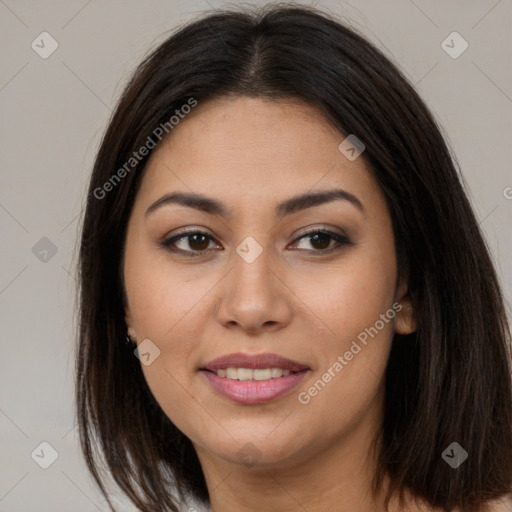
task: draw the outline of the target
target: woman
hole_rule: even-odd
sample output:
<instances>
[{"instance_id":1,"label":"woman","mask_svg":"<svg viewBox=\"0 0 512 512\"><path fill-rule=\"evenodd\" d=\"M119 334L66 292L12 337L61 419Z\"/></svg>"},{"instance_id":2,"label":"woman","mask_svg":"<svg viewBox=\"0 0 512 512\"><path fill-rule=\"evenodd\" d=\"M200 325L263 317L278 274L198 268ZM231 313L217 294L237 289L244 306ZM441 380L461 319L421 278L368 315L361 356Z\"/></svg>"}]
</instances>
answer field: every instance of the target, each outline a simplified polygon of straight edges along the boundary
<instances>
[{"instance_id":1,"label":"woman","mask_svg":"<svg viewBox=\"0 0 512 512\"><path fill-rule=\"evenodd\" d=\"M448 149L429 110L397 69L365 39L321 12L305 7L269 7L258 12L220 11L187 25L164 42L140 65L123 93L99 149L90 183L80 250L80 328L76 388L81 445L89 468L110 504L100 471L100 454L111 476L140 511L173 510L190 500L216 511L487 511L512 510L507 498L512 489L512 389L508 327L501 293L489 254Z\"/></svg>"}]
</instances>

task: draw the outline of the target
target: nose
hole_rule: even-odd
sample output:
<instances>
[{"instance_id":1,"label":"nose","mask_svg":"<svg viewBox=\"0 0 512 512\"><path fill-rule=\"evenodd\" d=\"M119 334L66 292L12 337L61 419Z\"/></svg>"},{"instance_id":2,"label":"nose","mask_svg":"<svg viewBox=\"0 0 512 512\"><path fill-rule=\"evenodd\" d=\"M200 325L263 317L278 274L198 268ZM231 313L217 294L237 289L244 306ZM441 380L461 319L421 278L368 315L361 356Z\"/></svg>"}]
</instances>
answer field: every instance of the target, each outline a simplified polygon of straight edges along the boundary
<instances>
[{"instance_id":1,"label":"nose","mask_svg":"<svg viewBox=\"0 0 512 512\"><path fill-rule=\"evenodd\" d=\"M234 254L234 263L231 270L222 281L219 300L216 308L218 321L225 327L239 329L254 334L266 331L273 332L280 329L289 324L292 315L291 292L286 283L286 278L272 261L270 251L264 249L259 258L249 263L242 258Z\"/></svg>"}]
</instances>

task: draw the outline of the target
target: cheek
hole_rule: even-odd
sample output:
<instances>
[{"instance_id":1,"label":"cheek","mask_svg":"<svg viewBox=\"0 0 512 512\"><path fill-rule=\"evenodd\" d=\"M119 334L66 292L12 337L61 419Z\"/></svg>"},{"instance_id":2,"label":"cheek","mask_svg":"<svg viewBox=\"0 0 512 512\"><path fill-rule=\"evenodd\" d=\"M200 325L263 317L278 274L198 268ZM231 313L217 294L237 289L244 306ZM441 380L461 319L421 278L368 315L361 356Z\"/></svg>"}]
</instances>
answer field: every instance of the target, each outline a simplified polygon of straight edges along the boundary
<instances>
[{"instance_id":1,"label":"cheek","mask_svg":"<svg viewBox=\"0 0 512 512\"><path fill-rule=\"evenodd\" d=\"M295 281L294 292L309 309L307 316L318 328L319 341L323 339L323 349L330 353L332 358L332 352L342 350L366 328L373 326L392 305L395 291L396 269L394 262L394 247L384 241L377 241L364 247L364 242L355 250L349 250L334 264L302 273ZM392 322L388 322L383 330L388 337L392 332Z\"/></svg>"},{"instance_id":2,"label":"cheek","mask_svg":"<svg viewBox=\"0 0 512 512\"><path fill-rule=\"evenodd\" d=\"M178 265L169 258L164 249L157 249L151 248L146 249L142 247L127 254L125 272L126 289L138 338L145 337L157 340L165 344L172 336L173 331L177 328L186 316L201 300L207 293L214 283L211 273L205 273L205 278L198 279L186 265Z\"/></svg>"},{"instance_id":3,"label":"cheek","mask_svg":"<svg viewBox=\"0 0 512 512\"><path fill-rule=\"evenodd\" d=\"M198 333L201 329L201 325L188 321L192 317L197 321L196 310L201 310L201 298L207 291L206 283L199 282L188 282L185 274L176 271L163 255L156 255L142 249L127 253L125 271L125 281L132 319L139 344L148 338L157 348L153 351L158 355L151 364L146 365L141 363L141 367L150 388L157 401L161 403L169 395L175 397L179 396L182 387L187 388L189 376L189 358L199 337ZM165 408L174 406L170 402Z\"/></svg>"},{"instance_id":4,"label":"cheek","mask_svg":"<svg viewBox=\"0 0 512 512\"><path fill-rule=\"evenodd\" d=\"M316 350L321 353L321 364L310 381L302 387L301 403L315 411L331 410L330 415L337 420L331 424L336 425L357 421L365 414L381 387L394 332L393 324L396 313L393 305L396 271L393 246L384 240L379 240L343 259L339 266L333 267L331 279L326 275L309 277L309 299L305 300L321 318L323 326L322 334L316 338L317 346ZM321 417L320 413L311 417ZM307 287L300 293L306 293Z\"/></svg>"},{"instance_id":5,"label":"cheek","mask_svg":"<svg viewBox=\"0 0 512 512\"><path fill-rule=\"evenodd\" d=\"M204 304L201 300L213 284L209 286L200 280L192 281L182 272L171 271L171 265L139 254L127 259L126 276L126 287L138 342L148 339L158 347L158 355L150 365L141 364L141 369L151 392L162 409L178 428L188 432L191 428L190 418L202 418L201 409L196 401L191 399L193 355L204 326L200 323L206 319Z\"/></svg>"},{"instance_id":6,"label":"cheek","mask_svg":"<svg viewBox=\"0 0 512 512\"><path fill-rule=\"evenodd\" d=\"M194 283L183 283L179 277L158 273L158 268L154 267L150 270L145 270L141 275L140 286L136 286L131 290L130 303L137 335L138 341L148 338L158 347L160 354L154 365L142 367L149 378L155 373L162 374L166 383L170 375L165 375L166 370L176 377L183 385L187 385L187 380L192 369L191 357L205 328L204 324L207 320L204 297L210 287L199 281Z\"/></svg>"}]
</instances>

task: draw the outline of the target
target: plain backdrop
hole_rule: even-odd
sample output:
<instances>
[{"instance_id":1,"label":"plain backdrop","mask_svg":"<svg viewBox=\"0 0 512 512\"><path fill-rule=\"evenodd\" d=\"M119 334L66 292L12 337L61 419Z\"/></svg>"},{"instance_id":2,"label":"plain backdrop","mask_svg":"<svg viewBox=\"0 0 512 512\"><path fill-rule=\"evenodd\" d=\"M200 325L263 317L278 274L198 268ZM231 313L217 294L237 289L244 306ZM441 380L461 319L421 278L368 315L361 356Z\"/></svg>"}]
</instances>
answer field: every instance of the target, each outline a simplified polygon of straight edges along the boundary
<instances>
[{"instance_id":1,"label":"plain backdrop","mask_svg":"<svg viewBox=\"0 0 512 512\"><path fill-rule=\"evenodd\" d=\"M85 469L78 447L73 411L75 325L74 318L76 246L88 180L99 141L124 84L140 60L176 27L204 11L230 4L217 0L151 0L147 1L95 0L51 1L0 0L0 141L0 222L1 242L0 289L1 352L0 387L0 512L89 512L109 510ZM512 187L511 160L512 64L512 2L508 0L413 0L318 1L317 4L364 33L401 68L431 108L458 159L474 207L492 253L509 304L512 298ZM135 510L119 497L119 512ZM44 59L42 55L58 43L57 49ZM40 466L53 462L46 470Z\"/></svg>"}]
</instances>

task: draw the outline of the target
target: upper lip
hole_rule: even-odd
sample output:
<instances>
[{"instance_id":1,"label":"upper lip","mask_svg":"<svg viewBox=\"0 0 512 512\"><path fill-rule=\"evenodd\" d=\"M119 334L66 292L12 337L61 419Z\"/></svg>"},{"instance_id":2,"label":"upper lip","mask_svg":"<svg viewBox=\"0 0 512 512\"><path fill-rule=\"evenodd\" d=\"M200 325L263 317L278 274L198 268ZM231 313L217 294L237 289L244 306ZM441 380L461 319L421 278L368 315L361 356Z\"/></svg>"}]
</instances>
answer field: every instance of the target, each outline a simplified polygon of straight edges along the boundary
<instances>
[{"instance_id":1,"label":"upper lip","mask_svg":"<svg viewBox=\"0 0 512 512\"><path fill-rule=\"evenodd\" d=\"M205 365L202 369L213 371L230 367L237 368L259 369L274 368L279 368L293 372L297 372L310 368L306 365L298 362L272 353L251 354L237 353L233 353L216 358Z\"/></svg>"}]
</instances>

